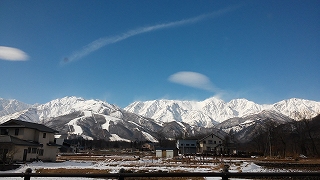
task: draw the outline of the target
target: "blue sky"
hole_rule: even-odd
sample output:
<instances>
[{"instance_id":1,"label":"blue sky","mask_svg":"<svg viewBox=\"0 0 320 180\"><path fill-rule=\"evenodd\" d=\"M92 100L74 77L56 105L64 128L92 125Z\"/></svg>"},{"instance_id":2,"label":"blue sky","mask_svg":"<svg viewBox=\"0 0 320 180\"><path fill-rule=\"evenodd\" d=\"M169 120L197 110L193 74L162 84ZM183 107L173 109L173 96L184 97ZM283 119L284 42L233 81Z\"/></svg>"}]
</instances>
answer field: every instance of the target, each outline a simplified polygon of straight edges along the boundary
<instances>
[{"instance_id":1,"label":"blue sky","mask_svg":"<svg viewBox=\"0 0 320 180\"><path fill-rule=\"evenodd\" d=\"M320 16L320 0L281 0L258 1L252 0L243 1L171 0L141 0L137 1L117 0L96 1L82 0L31 0L0 0L0 98L15 99L31 104L42 103L66 96L78 96L87 99L100 99L124 107L136 100L173 99L188 100L203 100L210 97L217 96L226 101L236 98L245 98L260 104L271 103L290 98L301 98L320 101Z\"/></svg>"}]
</instances>

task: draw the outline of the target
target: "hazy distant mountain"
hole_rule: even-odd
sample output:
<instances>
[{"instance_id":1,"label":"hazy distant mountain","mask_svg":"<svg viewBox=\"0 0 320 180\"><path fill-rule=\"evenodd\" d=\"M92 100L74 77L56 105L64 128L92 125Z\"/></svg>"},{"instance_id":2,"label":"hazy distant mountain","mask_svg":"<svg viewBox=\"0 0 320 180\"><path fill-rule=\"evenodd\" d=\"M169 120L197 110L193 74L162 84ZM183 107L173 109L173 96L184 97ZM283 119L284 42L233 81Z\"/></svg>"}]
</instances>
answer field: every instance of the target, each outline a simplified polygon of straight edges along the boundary
<instances>
[{"instance_id":1,"label":"hazy distant mountain","mask_svg":"<svg viewBox=\"0 0 320 180\"><path fill-rule=\"evenodd\" d=\"M6 112L0 115L0 124L10 119L17 119L45 124L57 130L65 137L76 137L81 136L88 139L104 139L113 141L120 140L126 141L145 140L156 142L161 138L175 138L198 135L211 132L214 127L228 132L232 129L239 140L244 141L249 140L255 133L255 131L263 129L265 122L272 121L279 124L294 120L298 120L304 117L312 117L320 113L320 103L318 102L300 99L292 99L286 100L270 105L260 105L245 99L236 99L226 103L218 98L210 98L203 101L198 101L159 100L140 102L134 102L124 109L100 100L87 100L77 97L65 97L60 99L56 99L44 104L36 105L31 106L14 100L5 100L1 99L1 112Z\"/></svg>"}]
</instances>

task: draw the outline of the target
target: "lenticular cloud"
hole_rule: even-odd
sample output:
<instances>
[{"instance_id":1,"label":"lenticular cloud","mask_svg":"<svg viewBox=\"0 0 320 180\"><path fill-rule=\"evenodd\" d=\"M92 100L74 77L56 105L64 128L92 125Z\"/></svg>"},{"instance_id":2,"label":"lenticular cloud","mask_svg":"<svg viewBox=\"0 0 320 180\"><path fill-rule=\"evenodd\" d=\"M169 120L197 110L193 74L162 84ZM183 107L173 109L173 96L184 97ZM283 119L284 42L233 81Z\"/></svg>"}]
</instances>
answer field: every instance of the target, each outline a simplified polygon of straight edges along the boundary
<instances>
[{"instance_id":1,"label":"lenticular cloud","mask_svg":"<svg viewBox=\"0 0 320 180\"><path fill-rule=\"evenodd\" d=\"M24 61L29 59L28 55L24 52L21 50L16 48L3 46L0 46L0 59L4 60L15 61Z\"/></svg>"},{"instance_id":2,"label":"lenticular cloud","mask_svg":"<svg viewBox=\"0 0 320 180\"><path fill-rule=\"evenodd\" d=\"M202 74L195 72L181 71L183 72L178 72L170 76L168 80L171 82L188 86L192 87L206 90L210 91L214 91L214 87L209 78L206 76Z\"/></svg>"}]
</instances>

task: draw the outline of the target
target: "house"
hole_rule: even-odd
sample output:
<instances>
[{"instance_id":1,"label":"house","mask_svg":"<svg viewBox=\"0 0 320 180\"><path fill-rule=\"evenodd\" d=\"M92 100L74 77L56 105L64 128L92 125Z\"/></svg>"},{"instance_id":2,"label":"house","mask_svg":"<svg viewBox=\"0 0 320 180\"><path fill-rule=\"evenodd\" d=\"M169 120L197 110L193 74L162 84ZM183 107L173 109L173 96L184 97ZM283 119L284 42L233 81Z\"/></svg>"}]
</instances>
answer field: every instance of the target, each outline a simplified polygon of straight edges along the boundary
<instances>
[{"instance_id":1,"label":"house","mask_svg":"<svg viewBox=\"0 0 320 180\"><path fill-rule=\"evenodd\" d=\"M12 119L0 125L0 161L5 162L11 161L12 162L21 161L25 162L26 161L38 160L47 161L56 161L57 150L59 146L55 142L54 134L59 132L46 126L45 125L17 120Z\"/></svg>"},{"instance_id":2,"label":"house","mask_svg":"<svg viewBox=\"0 0 320 180\"><path fill-rule=\"evenodd\" d=\"M199 145L198 149L199 153L204 154L222 155L227 154L234 154L236 151L234 143L231 139L229 135L221 130L214 130L216 131L212 133L203 138L198 141Z\"/></svg>"},{"instance_id":3,"label":"house","mask_svg":"<svg viewBox=\"0 0 320 180\"><path fill-rule=\"evenodd\" d=\"M190 154L188 155L192 154L196 154L197 152L197 140L177 140L177 144L176 145L178 149L180 154Z\"/></svg>"},{"instance_id":4,"label":"house","mask_svg":"<svg viewBox=\"0 0 320 180\"><path fill-rule=\"evenodd\" d=\"M178 149L174 147L175 148L165 148L157 147L156 150L156 157L163 158L172 158L178 156Z\"/></svg>"}]
</instances>

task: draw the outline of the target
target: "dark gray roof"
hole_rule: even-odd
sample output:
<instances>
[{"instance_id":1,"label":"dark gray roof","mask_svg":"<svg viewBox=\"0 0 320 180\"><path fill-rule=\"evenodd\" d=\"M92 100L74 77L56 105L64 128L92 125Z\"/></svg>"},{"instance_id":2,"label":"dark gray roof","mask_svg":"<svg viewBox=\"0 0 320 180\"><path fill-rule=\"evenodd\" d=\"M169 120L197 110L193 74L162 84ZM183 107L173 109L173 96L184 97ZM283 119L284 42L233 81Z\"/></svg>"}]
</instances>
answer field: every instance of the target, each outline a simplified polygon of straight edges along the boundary
<instances>
[{"instance_id":1,"label":"dark gray roof","mask_svg":"<svg viewBox=\"0 0 320 180\"><path fill-rule=\"evenodd\" d=\"M177 140L179 143L195 143L199 140L195 139L181 139Z\"/></svg>"},{"instance_id":2,"label":"dark gray roof","mask_svg":"<svg viewBox=\"0 0 320 180\"><path fill-rule=\"evenodd\" d=\"M23 140L12 136L6 135L0 135L0 144L6 143L4 144L11 143L16 145L29 146L42 146L41 144L34 142Z\"/></svg>"},{"instance_id":3,"label":"dark gray roof","mask_svg":"<svg viewBox=\"0 0 320 180\"><path fill-rule=\"evenodd\" d=\"M221 130L217 129L213 129L212 131L213 132L203 138L198 141L201 141L209 137L209 136L213 136L212 135L217 137L222 140L226 140L224 139L229 135L227 133Z\"/></svg>"},{"instance_id":4,"label":"dark gray roof","mask_svg":"<svg viewBox=\"0 0 320 180\"><path fill-rule=\"evenodd\" d=\"M25 128L36 129L42 132L57 133L59 132L42 124L40 124L29 122L18 120L12 119L0 125L0 128Z\"/></svg>"}]
</instances>

